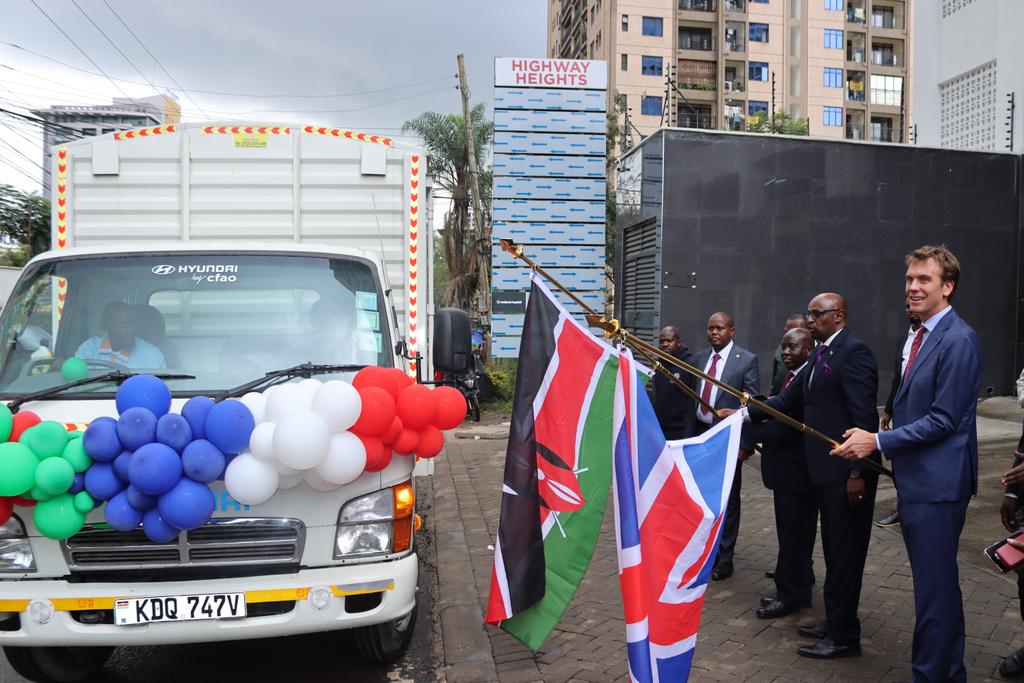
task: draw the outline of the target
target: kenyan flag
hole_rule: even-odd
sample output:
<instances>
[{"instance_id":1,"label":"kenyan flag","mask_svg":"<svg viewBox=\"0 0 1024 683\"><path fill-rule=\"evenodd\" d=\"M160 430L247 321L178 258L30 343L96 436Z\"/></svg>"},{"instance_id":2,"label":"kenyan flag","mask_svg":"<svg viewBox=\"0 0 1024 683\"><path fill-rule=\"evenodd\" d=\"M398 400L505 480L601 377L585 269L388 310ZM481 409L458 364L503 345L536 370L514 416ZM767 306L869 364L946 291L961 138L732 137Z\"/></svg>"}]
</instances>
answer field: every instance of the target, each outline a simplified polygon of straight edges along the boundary
<instances>
[{"instance_id":1,"label":"kenyan flag","mask_svg":"<svg viewBox=\"0 0 1024 683\"><path fill-rule=\"evenodd\" d=\"M568 605L588 565L599 534L611 479L612 413L618 363L616 351L574 321L535 275L532 283L521 344L512 419L505 468L501 512L486 622L499 625L534 650L540 647Z\"/></svg>"}]
</instances>

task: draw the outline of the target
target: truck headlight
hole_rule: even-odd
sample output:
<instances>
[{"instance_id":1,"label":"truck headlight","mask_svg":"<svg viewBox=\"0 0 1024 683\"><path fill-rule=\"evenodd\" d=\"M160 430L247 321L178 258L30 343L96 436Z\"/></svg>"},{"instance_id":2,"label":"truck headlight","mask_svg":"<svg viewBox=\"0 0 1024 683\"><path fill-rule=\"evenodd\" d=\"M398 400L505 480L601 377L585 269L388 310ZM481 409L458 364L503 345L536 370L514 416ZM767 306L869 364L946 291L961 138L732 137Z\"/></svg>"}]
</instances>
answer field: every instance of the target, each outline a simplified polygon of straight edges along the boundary
<instances>
[{"instance_id":1,"label":"truck headlight","mask_svg":"<svg viewBox=\"0 0 1024 683\"><path fill-rule=\"evenodd\" d=\"M25 528L21 521L16 515L12 515L6 523L0 526L0 572L22 572L35 570L34 557L30 543L25 532Z\"/></svg>"},{"instance_id":2,"label":"truck headlight","mask_svg":"<svg viewBox=\"0 0 1024 683\"><path fill-rule=\"evenodd\" d=\"M341 510L337 527L334 555L334 559L400 552L410 549L411 545L415 504L415 493L411 482L404 483L349 501Z\"/></svg>"}]
</instances>

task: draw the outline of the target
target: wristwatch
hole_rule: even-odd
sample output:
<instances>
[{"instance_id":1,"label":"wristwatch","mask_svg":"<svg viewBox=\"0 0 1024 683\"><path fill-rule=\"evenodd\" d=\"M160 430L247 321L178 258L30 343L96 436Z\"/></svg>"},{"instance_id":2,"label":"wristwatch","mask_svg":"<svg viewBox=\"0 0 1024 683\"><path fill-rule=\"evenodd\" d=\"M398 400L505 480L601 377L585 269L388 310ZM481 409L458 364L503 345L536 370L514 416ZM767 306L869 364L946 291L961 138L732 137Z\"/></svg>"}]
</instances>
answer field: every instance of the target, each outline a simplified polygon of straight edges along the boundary
<instances>
[{"instance_id":1,"label":"wristwatch","mask_svg":"<svg viewBox=\"0 0 1024 683\"><path fill-rule=\"evenodd\" d=\"M849 474L849 478L854 480L859 479L861 478L862 474L860 470L852 469L851 469Z\"/></svg>"}]
</instances>

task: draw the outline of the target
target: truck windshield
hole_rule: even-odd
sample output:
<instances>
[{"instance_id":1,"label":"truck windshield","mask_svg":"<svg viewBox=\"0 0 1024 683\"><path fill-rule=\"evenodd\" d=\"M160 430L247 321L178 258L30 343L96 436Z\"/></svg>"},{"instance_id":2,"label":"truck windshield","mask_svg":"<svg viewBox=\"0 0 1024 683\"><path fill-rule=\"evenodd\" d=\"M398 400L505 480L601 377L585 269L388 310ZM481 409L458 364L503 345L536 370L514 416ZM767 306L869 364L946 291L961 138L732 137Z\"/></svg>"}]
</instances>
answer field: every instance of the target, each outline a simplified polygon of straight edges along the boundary
<instances>
[{"instance_id":1,"label":"truck windshield","mask_svg":"<svg viewBox=\"0 0 1024 683\"><path fill-rule=\"evenodd\" d=\"M391 346L384 303L374 267L360 258L309 255L180 253L174 254L81 257L43 262L27 269L0 318L0 393L9 398L67 382L61 371L64 361L75 356L85 361L91 376L119 368L135 372L155 371L195 375L195 379L168 380L173 392L184 395L225 390L263 375L270 370L302 363L392 366ZM68 390L64 396L101 397L116 390L112 384L86 385Z\"/></svg>"}]
</instances>

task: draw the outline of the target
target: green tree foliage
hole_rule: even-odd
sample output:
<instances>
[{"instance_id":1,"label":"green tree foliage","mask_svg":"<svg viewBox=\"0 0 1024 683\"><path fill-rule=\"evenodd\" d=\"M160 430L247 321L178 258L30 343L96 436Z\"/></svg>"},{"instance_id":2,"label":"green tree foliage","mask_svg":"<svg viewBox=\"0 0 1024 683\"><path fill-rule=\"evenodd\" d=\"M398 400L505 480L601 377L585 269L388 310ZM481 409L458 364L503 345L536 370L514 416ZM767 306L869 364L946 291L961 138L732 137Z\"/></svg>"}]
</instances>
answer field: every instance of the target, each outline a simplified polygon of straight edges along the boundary
<instances>
[{"instance_id":1,"label":"green tree foliage","mask_svg":"<svg viewBox=\"0 0 1024 683\"><path fill-rule=\"evenodd\" d=\"M405 123L402 129L404 133L413 133L419 136L429 153L428 171L440 187L452 196L452 207L439 231L443 261L447 268L446 288L443 297L444 305L465 309L469 309L478 285L479 272L490 268L490 173L484 170L483 154L493 135L493 123L484 119L485 107L479 103L470 113L474 145L484 208L484 224L481 231L482 238L478 244L471 226L471 205L469 191L469 158L466 152L464 120L462 116L428 111ZM446 280L443 276L437 283L439 287Z\"/></svg>"},{"instance_id":2,"label":"green tree foliage","mask_svg":"<svg viewBox=\"0 0 1024 683\"><path fill-rule=\"evenodd\" d=\"M51 240L51 214L50 201L37 193L25 193L9 185L0 185L0 233L16 241L21 247L17 250L13 250L0 257L0 265L22 265L33 256L50 248Z\"/></svg>"},{"instance_id":3,"label":"green tree foliage","mask_svg":"<svg viewBox=\"0 0 1024 683\"><path fill-rule=\"evenodd\" d=\"M766 111L759 111L755 115L747 117L746 128L747 132L769 133L804 136L809 135L807 119L794 119L783 111L775 112L774 121Z\"/></svg>"}]
</instances>

